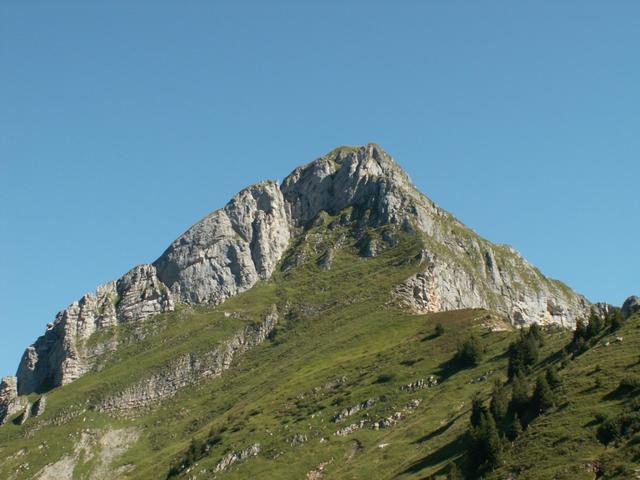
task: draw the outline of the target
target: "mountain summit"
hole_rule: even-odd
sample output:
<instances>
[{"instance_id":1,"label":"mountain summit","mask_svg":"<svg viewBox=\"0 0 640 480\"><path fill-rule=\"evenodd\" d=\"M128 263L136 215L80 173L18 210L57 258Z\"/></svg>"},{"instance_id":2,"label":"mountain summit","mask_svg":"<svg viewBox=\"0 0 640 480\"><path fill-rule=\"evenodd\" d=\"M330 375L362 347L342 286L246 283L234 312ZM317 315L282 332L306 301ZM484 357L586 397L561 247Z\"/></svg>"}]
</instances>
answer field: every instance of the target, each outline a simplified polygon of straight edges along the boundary
<instances>
[{"instance_id":1,"label":"mountain summit","mask_svg":"<svg viewBox=\"0 0 640 480\"><path fill-rule=\"evenodd\" d=\"M577 318L588 316L591 305L586 299L559 282L545 277L511 247L493 244L483 239L417 190L407 175L383 149L373 143L359 147L341 147L306 165L296 169L279 185L271 180L250 186L234 196L224 208L214 211L178 237L153 264L137 266L116 281L100 286L94 294L88 294L58 314L45 333L25 351L17 372L17 390L20 395L43 391L72 382L94 367L92 359L103 352L86 346L86 341L95 333L118 324L139 321L159 313L172 311L177 303L214 305L249 289L259 281L269 279L279 265L290 268L292 259L281 265L289 247L302 238L310 225L322 220L322 215L338 216L341 224L351 226L363 257L374 256L395 243L398 231L415 235L424 244L419 257L420 271L405 280L395 290L397 300L414 314L468 308L486 308L503 314L515 325L554 323L566 327L574 326ZM372 235L369 229L388 226L380 236Z\"/></svg>"},{"instance_id":2,"label":"mountain summit","mask_svg":"<svg viewBox=\"0 0 640 480\"><path fill-rule=\"evenodd\" d=\"M562 283L547 278L510 247L489 243L418 191L398 164L376 144L341 148L296 169L280 183L267 181L248 187L183 233L151 264L140 265L68 306L24 353L16 375L0 381L0 477L14 480L209 479L377 479L460 478L496 480L504 478L632 478L637 452L639 392L640 301L632 296L621 309L589 302Z\"/></svg>"}]
</instances>

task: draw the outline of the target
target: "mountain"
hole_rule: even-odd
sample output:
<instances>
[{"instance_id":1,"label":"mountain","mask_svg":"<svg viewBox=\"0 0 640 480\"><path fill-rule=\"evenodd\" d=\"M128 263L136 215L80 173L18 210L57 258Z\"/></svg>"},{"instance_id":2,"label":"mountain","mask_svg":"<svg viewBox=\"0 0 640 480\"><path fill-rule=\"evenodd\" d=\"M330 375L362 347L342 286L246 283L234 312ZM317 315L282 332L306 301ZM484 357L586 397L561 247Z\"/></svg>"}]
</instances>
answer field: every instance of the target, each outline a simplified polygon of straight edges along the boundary
<instances>
[{"instance_id":1,"label":"mountain","mask_svg":"<svg viewBox=\"0 0 640 480\"><path fill-rule=\"evenodd\" d=\"M540 347L549 358L528 364L526 374L558 361L579 319L599 319L587 340L609 342L607 353L632 350L636 337L632 329L622 344L602 326L618 313L612 306L593 304L560 282L548 279L511 247L489 243L418 191L398 164L376 144L341 148L293 171L280 185L270 180L249 187L180 235L153 264L137 266L117 280L101 286L59 313L43 335L24 351L16 377L6 377L0 386L0 469L3 478L208 478L216 476L234 478L390 478L442 473L463 453L465 420L472 394L486 391L489 376L501 379L512 361L508 344L519 338L513 327L543 326L549 338ZM484 358L471 368L458 368L450 361L460 342L473 333ZM609 365L603 349L580 353L562 374L568 377L589 356ZM612 366L598 392L619 378L623 363ZM634 323L637 303L630 301L625 311L627 329ZM418 459L435 446L443 450L422 465ZM612 397L609 410L619 413L621 402ZM438 322L447 333L431 334Z\"/></svg>"},{"instance_id":2,"label":"mountain","mask_svg":"<svg viewBox=\"0 0 640 480\"><path fill-rule=\"evenodd\" d=\"M416 234L425 243L421 253L422 269L398 286L396 293L408 309L421 313L467 308L489 308L504 314L515 324L550 323L573 326L577 317L587 317L590 307L589 301L558 282L547 279L510 247L492 244L471 231L417 190L404 172L386 152L374 144L358 148L343 147L291 173L280 186L269 180L240 191L222 210L216 210L185 232L151 265L137 266L118 280L99 287L95 294L88 294L58 314L44 335L25 351L18 370L18 393L27 394L70 383L92 368L92 358L102 353L103 344L97 351L82 345L95 332L123 323L142 320L154 314L172 311L176 301L191 304L217 304L252 287L260 280L269 279L291 244L304 238L307 226L322 215L340 215L340 222L354 225L362 256L373 256L394 243L397 230ZM379 239L365 230L383 226L390 226ZM289 264L304 260L291 258Z\"/></svg>"}]
</instances>

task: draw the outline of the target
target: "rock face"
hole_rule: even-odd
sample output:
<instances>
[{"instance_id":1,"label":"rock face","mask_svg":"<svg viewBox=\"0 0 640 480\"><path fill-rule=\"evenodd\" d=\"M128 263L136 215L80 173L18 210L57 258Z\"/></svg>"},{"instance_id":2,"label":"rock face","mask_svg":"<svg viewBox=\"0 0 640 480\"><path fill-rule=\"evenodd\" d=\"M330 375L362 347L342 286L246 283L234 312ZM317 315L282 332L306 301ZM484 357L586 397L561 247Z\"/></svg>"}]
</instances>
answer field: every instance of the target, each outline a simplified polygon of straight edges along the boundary
<instances>
[{"instance_id":1,"label":"rock face","mask_svg":"<svg viewBox=\"0 0 640 480\"><path fill-rule=\"evenodd\" d=\"M547 279L510 247L494 245L480 237L416 189L405 172L377 145L370 144L360 147L342 147L294 171L279 185L272 181L259 183L240 192L223 208L213 212L185 232L151 265L139 265L116 281L105 284L59 313L44 335L25 351L18 369L18 394L41 392L73 381L91 369L93 352L87 350L85 342L95 332L120 323L139 321L152 315L173 310L175 300L192 304L217 304L250 288L273 274L292 240L303 238L305 227L324 215L340 215L342 224L351 226L362 234L358 246L363 256L374 256L396 241L393 233L384 231L380 240L366 231L368 227L390 226L395 231L419 236L424 246L421 271L399 286L395 293L398 302L411 311L421 313L462 308L491 308L503 313L515 324L554 323L569 327L580 317L588 314L590 304L586 299L558 282ZM206 374L207 368L195 365L192 359L176 359L188 378ZM319 268L330 269L334 253L328 250L319 262ZM164 390L157 379L140 389ZM181 385L182 380L176 377L172 380Z\"/></svg>"},{"instance_id":2,"label":"rock face","mask_svg":"<svg viewBox=\"0 0 640 480\"><path fill-rule=\"evenodd\" d=\"M134 268L118 280L99 286L95 294L88 294L59 313L53 323L49 324L44 335L40 337L25 351L18 369L18 391L20 395L44 391L54 387L67 384L78 378L90 368L90 363L84 352L83 343L96 331L119 323L142 320L154 314L173 310L174 306L171 294L156 276L155 269L152 265L141 265Z\"/></svg>"},{"instance_id":3,"label":"rock face","mask_svg":"<svg viewBox=\"0 0 640 480\"><path fill-rule=\"evenodd\" d=\"M236 195L223 209L215 211L189 229L175 241L154 264L160 278L180 300L190 303L219 303L225 299L249 289L260 279L266 279L270 277L288 245L290 237L290 229L283 196L276 182L267 181L248 188Z\"/></svg>"},{"instance_id":4,"label":"rock face","mask_svg":"<svg viewBox=\"0 0 640 480\"><path fill-rule=\"evenodd\" d=\"M358 148L344 148L336 149L328 155L295 170L283 182L282 191L287 204L292 223L297 226L304 225L313 220L322 210L333 215L350 207L365 216L368 224L372 226L395 224L408 226L407 221L415 222L420 229L428 233L431 229L432 217L444 213L431 201L417 191L406 174L385 151L376 145L371 144Z\"/></svg>"},{"instance_id":5,"label":"rock face","mask_svg":"<svg viewBox=\"0 0 640 480\"><path fill-rule=\"evenodd\" d=\"M17 378L12 376L4 377L0 383L0 425L6 423L10 417L19 412L24 406L25 400L18 397L17 382Z\"/></svg>"},{"instance_id":6,"label":"rock face","mask_svg":"<svg viewBox=\"0 0 640 480\"><path fill-rule=\"evenodd\" d=\"M508 247L491 245L489 242L462 235L456 239L456 244L463 249L458 259L455 250L444 253L423 252L425 270L411 277L397 288L396 294L402 304L414 313L425 313L468 308L482 308L495 310L507 316L513 324L520 326L535 323L546 325L557 324L566 327L574 327L578 318L588 318L592 305L584 298L558 282L551 281L543 276L514 250ZM473 269L465 265L464 256L475 255L485 263L475 263Z\"/></svg>"},{"instance_id":7,"label":"rock face","mask_svg":"<svg viewBox=\"0 0 640 480\"><path fill-rule=\"evenodd\" d=\"M215 467L214 472L221 472L225 470L232 465L240 461L246 460L246 459L257 456L260 452L260 444L254 444L249 447L243 450L236 452L232 452L228 454L219 461Z\"/></svg>"},{"instance_id":8,"label":"rock face","mask_svg":"<svg viewBox=\"0 0 640 480\"><path fill-rule=\"evenodd\" d=\"M635 314L640 312L640 298L636 296L632 296L627 298L622 307L622 313L625 318L627 318Z\"/></svg>"},{"instance_id":9,"label":"rock face","mask_svg":"<svg viewBox=\"0 0 640 480\"><path fill-rule=\"evenodd\" d=\"M46 396L42 395L36 402L34 402L32 409L31 414L35 417L42 415L45 411L46 407Z\"/></svg>"}]
</instances>

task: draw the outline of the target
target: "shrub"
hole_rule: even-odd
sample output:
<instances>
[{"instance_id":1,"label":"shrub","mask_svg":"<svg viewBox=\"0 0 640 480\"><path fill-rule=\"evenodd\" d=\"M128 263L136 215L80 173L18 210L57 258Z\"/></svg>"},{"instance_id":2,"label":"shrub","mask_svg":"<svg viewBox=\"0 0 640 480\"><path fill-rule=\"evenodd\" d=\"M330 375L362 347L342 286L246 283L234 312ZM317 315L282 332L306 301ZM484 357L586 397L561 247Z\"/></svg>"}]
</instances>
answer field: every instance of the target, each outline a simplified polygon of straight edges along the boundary
<instances>
[{"instance_id":1,"label":"shrub","mask_svg":"<svg viewBox=\"0 0 640 480\"><path fill-rule=\"evenodd\" d=\"M393 374L385 373L383 373L378 376L374 383L379 384L389 383L390 382L395 378Z\"/></svg>"},{"instance_id":2,"label":"shrub","mask_svg":"<svg viewBox=\"0 0 640 480\"><path fill-rule=\"evenodd\" d=\"M445 329L442 323L438 323L435 328L435 335L439 337L440 336L444 335L445 331Z\"/></svg>"}]
</instances>

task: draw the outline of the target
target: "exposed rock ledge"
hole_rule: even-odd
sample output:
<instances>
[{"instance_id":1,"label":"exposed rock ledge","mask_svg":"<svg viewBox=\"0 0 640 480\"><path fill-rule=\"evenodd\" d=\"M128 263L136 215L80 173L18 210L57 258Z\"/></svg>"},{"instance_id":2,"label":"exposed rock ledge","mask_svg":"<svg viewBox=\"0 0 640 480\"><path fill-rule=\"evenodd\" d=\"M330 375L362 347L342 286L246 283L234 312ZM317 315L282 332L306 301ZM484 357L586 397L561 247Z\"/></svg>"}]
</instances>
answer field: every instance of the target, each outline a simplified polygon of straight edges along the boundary
<instances>
[{"instance_id":1,"label":"exposed rock ledge","mask_svg":"<svg viewBox=\"0 0 640 480\"><path fill-rule=\"evenodd\" d=\"M157 277L155 268L151 265L140 265L131 270L118 280L99 286L95 294L87 294L64 310L57 314L55 321L47 326L47 332L26 349L19 366L17 376L17 388L20 395L45 391L51 388L67 384L78 378L90 368L90 363L83 349L83 343L96 331L121 323L142 320L152 315L173 310L174 303L170 292Z\"/></svg>"},{"instance_id":2,"label":"exposed rock ledge","mask_svg":"<svg viewBox=\"0 0 640 480\"><path fill-rule=\"evenodd\" d=\"M468 241L470 245L464 245L465 252L481 251L484 261L474 269L465 268L464 263L423 252L424 270L410 277L396 289L395 294L401 305L412 312L421 314L467 308L481 308L494 310L506 316L514 324L519 326L535 323L543 325L554 324L566 327L574 327L578 318L588 319L592 306L587 299L560 284L544 277L515 251L507 247L494 247L488 242ZM494 248L502 248L501 255L496 255Z\"/></svg>"},{"instance_id":3,"label":"exposed rock ledge","mask_svg":"<svg viewBox=\"0 0 640 480\"><path fill-rule=\"evenodd\" d=\"M181 389L196 383L203 379L216 377L231 367L234 357L247 351L263 342L274 329L278 320L278 313L274 306L271 312L265 316L261 323L254 325L249 325L214 349L206 353L199 355L192 353L184 355L173 360L160 372L131 385L119 392L104 399L97 408L101 411L124 411L152 405L159 401L173 396Z\"/></svg>"},{"instance_id":4,"label":"exposed rock ledge","mask_svg":"<svg viewBox=\"0 0 640 480\"><path fill-rule=\"evenodd\" d=\"M0 383L0 425L6 423L10 417L24 409L27 402L27 399L23 397L18 397L17 386L17 378L9 375L8 377L3 377Z\"/></svg>"}]
</instances>

